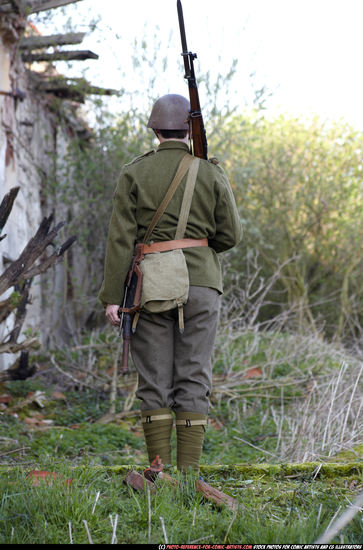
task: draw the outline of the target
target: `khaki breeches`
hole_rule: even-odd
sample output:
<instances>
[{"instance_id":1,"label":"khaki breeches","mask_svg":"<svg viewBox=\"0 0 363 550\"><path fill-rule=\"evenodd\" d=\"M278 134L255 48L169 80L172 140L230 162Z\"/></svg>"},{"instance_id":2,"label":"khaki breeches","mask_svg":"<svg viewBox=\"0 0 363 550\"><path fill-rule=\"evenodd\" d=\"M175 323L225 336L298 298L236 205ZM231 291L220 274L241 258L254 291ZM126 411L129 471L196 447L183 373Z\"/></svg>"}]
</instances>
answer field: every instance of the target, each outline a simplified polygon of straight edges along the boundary
<instances>
[{"instance_id":1,"label":"khaki breeches","mask_svg":"<svg viewBox=\"0 0 363 550\"><path fill-rule=\"evenodd\" d=\"M131 354L139 379L136 395L141 401L141 410L168 408L178 411L196 412L208 415L209 405L209 397L212 386L212 356L220 309L220 295L217 290L206 287L190 286L188 302L184 305L184 333L180 334L179 330L177 310L155 314L141 312L136 331L131 338Z\"/></svg>"}]
</instances>

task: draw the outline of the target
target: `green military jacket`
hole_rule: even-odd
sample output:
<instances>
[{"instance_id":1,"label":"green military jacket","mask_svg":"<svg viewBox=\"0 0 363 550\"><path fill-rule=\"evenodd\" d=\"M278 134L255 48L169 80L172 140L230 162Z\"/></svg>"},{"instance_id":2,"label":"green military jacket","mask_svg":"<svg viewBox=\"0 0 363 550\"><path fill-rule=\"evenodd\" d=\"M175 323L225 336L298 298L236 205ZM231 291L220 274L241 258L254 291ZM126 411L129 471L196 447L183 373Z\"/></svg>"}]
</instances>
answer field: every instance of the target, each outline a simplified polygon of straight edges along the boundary
<instances>
[{"instance_id":1,"label":"green military jacket","mask_svg":"<svg viewBox=\"0 0 363 550\"><path fill-rule=\"evenodd\" d=\"M104 278L99 297L103 304L122 304L124 291L124 284L133 254L135 243L142 242L145 234L154 214L164 197L182 158L188 150L188 145L179 141L168 141L162 143L156 151L152 151L136 159L122 168L114 197L114 205L109 227L106 251ZM223 293L221 270L217 254L233 247L239 242L242 236L242 228L233 193L225 173L221 167L210 161L201 160L184 238L200 239L207 238L209 246L184 249L191 285L212 287ZM174 240L186 181L186 175L175 193L165 212L152 233L150 242Z\"/></svg>"}]
</instances>

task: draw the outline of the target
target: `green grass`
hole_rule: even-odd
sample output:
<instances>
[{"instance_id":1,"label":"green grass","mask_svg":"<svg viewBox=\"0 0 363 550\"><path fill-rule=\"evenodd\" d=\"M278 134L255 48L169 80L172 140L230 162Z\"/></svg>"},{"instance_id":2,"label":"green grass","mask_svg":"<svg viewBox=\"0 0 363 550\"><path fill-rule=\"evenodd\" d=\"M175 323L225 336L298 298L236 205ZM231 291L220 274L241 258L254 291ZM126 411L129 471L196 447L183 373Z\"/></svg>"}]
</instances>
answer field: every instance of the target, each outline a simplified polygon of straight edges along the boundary
<instances>
[{"instance_id":1,"label":"green grass","mask_svg":"<svg viewBox=\"0 0 363 550\"><path fill-rule=\"evenodd\" d=\"M18 417L7 415L0 416L0 437L10 438L17 442L3 443L5 450L27 447L25 455L10 454L0 458L0 462L10 463L14 464L24 459L38 463L44 456L52 456L56 459L62 457L80 461L86 454L89 461L98 464L124 464L130 462L131 457L136 465L147 461L146 457L140 419L130 418L118 423L102 425L95 422L109 410L108 396L90 390L65 392L66 399L52 399L53 388L46 385L39 379L7 383L6 392L14 396L14 401L24 399L29 392L39 390L45 393L48 399L43 410L34 404L17 411ZM273 453L276 439L275 434L276 428L271 419L267 418L262 427L261 420L266 410L264 403L260 403L253 413L249 411L248 415L240 426L236 414L238 404L231 408L222 401L212 408L210 415L211 419L217 419L219 424L210 424L205 437L202 458L202 464L224 463L229 464L241 462L258 462L270 460L271 456L265 450ZM56 427L42 430L35 429L26 425L24 419L41 413L46 419L51 419ZM250 442L261 450L239 442L235 437L240 437ZM173 456L176 457L175 433L172 440ZM123 399L118 399L118 410L122 410ZM260 440L261 435L265 433L266 437Z\"/></svg>"},{"instance_id":2,"label":"green grass","mask_svg":"<svg viewBox=\"0 0 363 550\"><path fill-rule=\"evenodd\" d=\"M4 413L0 415L0 543L29 544L66 544L70 542L70 526L73 542L77 544L89 543L85 521L94 543L110 543L113 532L112 522L118 516L116 535L119 544L165 543L160 516L164 522L169 543L220 544L274 543L278 544L313 543L324 531L335 515L339 516L363 488L360 464L362 449L357 439L339 455L339 462L355 462L358 466L352 469L346 464L328 474L315 475L306 462L298 471L279 455L282 441L287 443L295 424L289 425L296 418L295 407L306 398L306 387L298 381L315 374L324 391L331 377L336 377L340 367L340 357L317 342L310 348L302 346L299 353L292 354L301 343L286 335L258 335L259 346L253 347L254 334L237 338L221 347L216 356L216 373L236 372L257 366L265 370L265 378L242 381L226 393L218 389L212 396L209 425L205 437L200 470L205 480L236 498L241 503L237 514L225 508L216 508L196 493L191 479L177 493L168 485L160 484L156 493L150 496L150 509L147 495L136 493L124 484L126 465L141 471L148 464L140 419L134 416L107 424L96 423L109 411L109 392L103 386L93 390L82 387L63 388L54 374L39 374L29 380L7 383L0 392L12 394L15 405L31 391L41 390L48 398L43 409L34 403L17 411L17 417ZM357 515L332 542L358 544L363 540L362 517ZM334 411L351 407L347 430L356 417L350 397L356 374L349 378L350 368L342 379L347 389L340 387L336 394L348 396L345 402L334 401ZM44 481L35 487L25 475L32 470L45 470L58 473L52 485ZM105 372L111 361L108 339L104 347L97 348L97 372ZM40 416L53 421L53 426L31 426L25 420ZM127 393L121 386L117 399L116 412L122 411ZM314 405L324 403L332 394L313 393ZM70 359L84 365L88 351L84 349L79 356L75 351ZM299 436L305 450L311 443L308 433ZM65 398L55 399L52 394L55 389L63 391ZM318 459L325 464L335 458L321 454ZM319 418L323 434L327 416ZM174 432L172 442L174 464L176 452ZM67 353L61 367L66 370ZM72 482L69 487L64 481L70 477ZM131 408L137 409L139 405L136 401Z\"/></svg>"},{"instance_id":3,"label":"green grass","mask_svg":"<svg viewBox=\"0 0 363 550\"><path fill-rule=\"evenodd\" d=\"M110 518L118 515L117 541L124 544L165 543L160 517L163 518L169 543L275 543L313 543L324 530L339 507L345 507L354 494L343 479L324 481L316 480L312 483L300 480L286 480L263 479L239 480L228 478L222 483L213 477L207 480L235 497L241 503L237 514L225 508L220 509L205 501L193 488L192 480L188 480L180 491L175 491L168 485L160 483L157 492L150 495L150 513L147 494L136 493L122 482L125 477L100 468L84 467L71 468L69 463L55 463L51 461L43 464L44 468L58 472L59 478L51 484L44 481L36 488L25 477L25 470L18 467L0 475L1 494L0 515L0 543L29 544L64 544L70 542L69 527L70 521L73 542L77 544L89 543L84 521L86 521L94 544L111 543L113 530ZM361 518L356 517L333 542L360 544L363 535ZM70 487L63 482L69 478L73 479ZM98 492L99 498L95 505Z\"/></svg>"}]
</instances>

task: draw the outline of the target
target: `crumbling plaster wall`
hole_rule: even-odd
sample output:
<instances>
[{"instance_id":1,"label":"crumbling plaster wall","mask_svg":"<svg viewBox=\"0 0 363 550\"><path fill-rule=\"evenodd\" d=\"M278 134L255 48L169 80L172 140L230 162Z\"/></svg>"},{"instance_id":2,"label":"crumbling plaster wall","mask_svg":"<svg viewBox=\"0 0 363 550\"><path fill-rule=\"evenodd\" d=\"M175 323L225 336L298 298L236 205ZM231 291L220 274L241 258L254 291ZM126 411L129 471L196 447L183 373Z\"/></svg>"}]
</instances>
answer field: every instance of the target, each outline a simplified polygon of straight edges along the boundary
<instances>
[{"instance_id":1,"label":"crumbling plaster wall","mask_svg":"<svg viewBox=\"0 0 363 550\"><path fill-rule=\"evenodd\" d=\"M51 98L45 94L34 91L30 85L26 70L18 51L18 42L22 30L18 20L11 16L6 22L3 18L0 24L0 93L0 123L0 201L13 186L21 186L18 195L4 230L7 236L0 242L0 269L2 274L8 262L17 258L22 250L38 228L43 216L49 215L54 207L54 201L49 199L47 186L50 176L54 174L54 160L65 154L70 138L70 133L64 125L60 125L57 117L50 107ZM61 331L58 320L62 308L61 297L65 283L64 267L60 263L45 276L38 276L34 279L31 290L31 302L29 306L24 329L29 326L38 331L43 342L47 342L52 326ZM8 367L15 357L0 354L0 370ZM66 210L61 207L56 209L56 222L60 221ZM1 327L5 334L10 327L13 320L10 316L7 326ZM46 302L48 308L43 307Z\"/></svg>"}]
</instances>

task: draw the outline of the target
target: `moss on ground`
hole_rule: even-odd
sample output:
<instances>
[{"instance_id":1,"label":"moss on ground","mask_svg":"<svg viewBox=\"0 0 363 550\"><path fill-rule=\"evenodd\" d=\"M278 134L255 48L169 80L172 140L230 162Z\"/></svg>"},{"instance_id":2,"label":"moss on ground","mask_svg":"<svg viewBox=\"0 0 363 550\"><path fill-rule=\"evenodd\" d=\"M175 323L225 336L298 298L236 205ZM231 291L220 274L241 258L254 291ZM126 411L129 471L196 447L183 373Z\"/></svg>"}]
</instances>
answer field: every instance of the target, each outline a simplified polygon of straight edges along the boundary
<instances>
[{"instance_id":1,"label":"moss on ground","mask_svg":"<svg viewBox=\"0 0 363 550\"><path fill-rule=\"evenodd\" d=\"M345 462L354 461L358 460L363 461L363 444L362 444L354 446L351 450L349 450L343 451L338 453L329 459L328 460L328 461L337 462Z\"/></svg>"},{"instance_id":2,"label":"moss on ground","mask_svg":"<svg viewBox=\"0 0 363 550\"><path fill-rule=\"evenodd\" d=\"M338 478L363 480L363 462L337 463L332 463L324 464L316 462L311 463L257 464L209 465L201 465L200 470L201 476L217 476L221 479L232 478L236 480L243 480L253 478L266 478L279 480L283 480L289 478L297 478L304 481L313 481L316 479L334 479ZM131 469L142 472L146 465L141 466L129 465L119 465L115 466L95 466L96 469L122 475L127 473Z\"/></svg>"}]
</instances>

